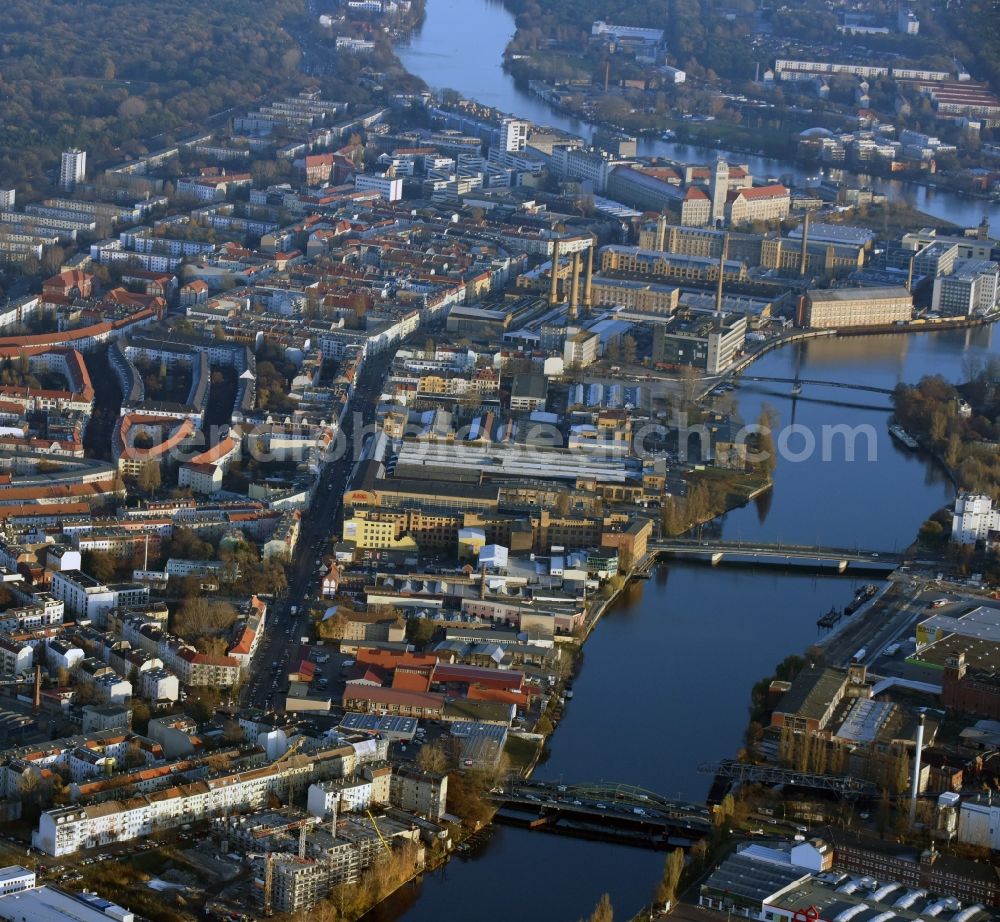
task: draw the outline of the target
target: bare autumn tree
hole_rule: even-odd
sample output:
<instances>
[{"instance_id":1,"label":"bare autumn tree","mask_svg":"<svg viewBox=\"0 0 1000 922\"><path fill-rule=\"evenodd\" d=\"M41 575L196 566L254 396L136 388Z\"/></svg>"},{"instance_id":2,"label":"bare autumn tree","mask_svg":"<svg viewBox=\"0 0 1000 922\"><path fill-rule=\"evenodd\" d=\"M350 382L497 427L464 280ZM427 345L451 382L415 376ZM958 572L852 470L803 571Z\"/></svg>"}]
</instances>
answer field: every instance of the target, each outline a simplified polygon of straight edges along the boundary
<instances>
[{"instance_id":1,"label":"bare autumn tree","mask_svg":"<svg viewBox=\"0 0 1000 922\"><path fill-rule=\"evenodd\" d=\"M654 891L653 900L654 904L661 905L675 900L685 864L683 849L675 848L665 859L664 868L660 879Z\"/></svg>"},{"instance_id":2,"label":"bare autumn tree","mask_svg":"<svg viewBox=\"0 0 1000 922\"><path fill-rule=\"evenodd\" d=\"M699 482L689 487L684 506L684 516L688 525L695 525L707 519L710 514L710 502L707 489L703 483Z\"/></svg>"},{"instance_id":3,"label":"bare autumn tree","mask_svg":"<svg viewBox=\"0 0 1000 922\"><path fill-rule=\"evenodd\" d=\"M614 914L609 894L605 893L601 897L594 909L586 919L580 922L613 922Z\"/></svg>"},{"instance_id":4,"label":"bare autumn tree","mask_svg":"<svg viewBox=\"0 0 1000 922\"><path fill-rule=\"evenodd\" d=\"M446 771L448 767L448 757L443 747L437 744L425 743L420 749L417 756L417 764L420 770L439 773Z\"/></svg>"},{"instance_id":5,"label":"bare autumn tree","mask_svg":"<svg viewBox=\"0 0 1000 922\"><path fill-rule=\"evenodd\" d=\"M666 496L663 502L661 512L661 523L664 536L675 536L682 533L686 528L686 523L683 518L684 512L682 505L675 496Z\"/></svg>"},{"instance_id":6,"label":"bare autumn tree","mask_svg":"<svg viewBox=\"0 0 1000 922\"><path fill-rule=\"evenodd\" d=\"M159 488L161 484L161 474L159 466L156 462L150 461L146 461L143 465L138 475L137 482L140 489L147 493L155 493Z\"/></svg>"},{"instance_id":7,"label":"bare autumn tree","mask_svg":"<svg viewBox=\"0 0 1000 922\"><path fill-rule=\"evenodd\" d=\"M245 742L245 735L242 726L235 720L230 719L225 722L222 733L222 742L229 744L235 744Z\"/></svg>"},{"instance_id":8,"label":"bare autumn tree","mask_svg":"<svg viewBox=\"0 0 1000 922\"><path fill-rule=\"evenodd\" d=\"M174 619L174 629L181 637L213 636L230 627L236 621L237 613L233 606L224 602L212 602L200 597L194 597L186 599Z\"/></svg>"},{"instance_id":9,"label":"bare autumn tree","mask_svg":"<svg viewBox=\"0 0 1000 922\"><path fill-rule=\"evenodd\" d=\"M83 570L99 581L107 583L114 580L116 573L116 562L106 551L88 551L83 556Z\"/></svg>"}]
</instances>

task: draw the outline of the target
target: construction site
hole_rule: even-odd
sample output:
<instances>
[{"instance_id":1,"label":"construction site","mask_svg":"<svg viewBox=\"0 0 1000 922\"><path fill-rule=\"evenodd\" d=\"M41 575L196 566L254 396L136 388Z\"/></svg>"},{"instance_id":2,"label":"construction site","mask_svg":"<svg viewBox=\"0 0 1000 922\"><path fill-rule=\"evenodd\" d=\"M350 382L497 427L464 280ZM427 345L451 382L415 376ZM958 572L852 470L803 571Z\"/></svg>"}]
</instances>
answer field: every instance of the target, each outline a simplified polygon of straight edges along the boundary
<instances>
[{"instance_id":1,"label":"construction site","mask_svg":"<svg viewBox=\"0 0 1000 922\"><path fill-rule=\"evenodd\" d=\"M278 811L216 821L215 830L228 856L237 855L249 863L252 871L247 903L266 916L306 909L327 898L336 886L359 883L364 870L395 853L409 855L417 872L424 866L426 844L448 836L437 824L417 820L408 814L391 808L375 813L371 810L324 820L300 810L291 808Z\"/></svg>"}]
</instances>

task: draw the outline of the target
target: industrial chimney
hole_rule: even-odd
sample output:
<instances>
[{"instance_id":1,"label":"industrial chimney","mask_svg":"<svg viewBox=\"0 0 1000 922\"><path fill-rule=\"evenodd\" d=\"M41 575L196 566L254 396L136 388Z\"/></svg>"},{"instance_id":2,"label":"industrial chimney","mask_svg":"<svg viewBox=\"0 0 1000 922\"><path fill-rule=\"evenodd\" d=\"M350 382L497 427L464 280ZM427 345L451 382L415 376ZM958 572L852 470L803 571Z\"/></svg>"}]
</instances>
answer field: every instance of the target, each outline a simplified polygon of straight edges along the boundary
<instances>
[{"instance_id":1,"label":"industrial chimney","mask_svg":"<svg viewBox=\"0 0 1000 922\"><path fill-rule=\"evenodd\" d=\"M915 821L916 807L920 781L925 715L921 712L918 725L915 743L915 749L911 789L909 820L911 827Z\"/></svg>"},{"instance_id":2,"label":"industrial chimney","mask_svg":"<svg viewBox=\"0 0 1000 922\"><path fill-rule=\"evenodd\" d=\"M578 320L579 308L579 287L581 267L581 261L579 251L575 251L572 258L569 318L574 321Z\"/></svg>"},{"instance_id":3,"label":"industrial chimney","mask_svg":"<svg viewBox=\"0 0 1000 922\"><path fill-rule=\"evenodd\" d=\"M666 232L667 220L665 215L661 214L657 219L655 249L662 251L666 250Z\"/></svg>"},{"instance_id":4,"label":"industrial chimney","mask_svg":"<svg viewBox=\"0 0 1000 922\"><path fill-rule=\"evenodd\" d=\"M806 212L803 224L800 265L799 270L800 276L805 276L807 272L808 256L808 244L810 221L810 213Z\"/></svg>"},{"instance_id":5,"label":"industrial chimney","mask_svg":"<svg viewBox=\"0 0 1000 922\"><path fill-rule=\"evenodd\" d=\"M41 688L41 669L40 665L36 665L34 671L33 707L33 711L39 711L41 702L40 696Z\"/></svg>"},{"instance_id":6,"label":"industrial chimney","mask_svg":"<svg viewBox=\"0 0 1000 922\"><path fill-rule=\"evenodd\" d=\"M723 301L723 284L725 265L728 253L728 246L729 242L728 233L724 235L720 256L718 273L715 310L717 321L721 321Z\"/></svg>"},{"instance_id":7,"label":"industrial chimney","mask_svg":"<svg viewBox=\"0 0 1000 922\"><path fill-rule=\"evenodd\" d=\"M550 307L554 307L558 302L558 278L559 256L559 241L557 237L553 242L552 255L552 266L550 284L549 303Z\"/></svg>"},{"instance_id":8,"label":"industrial chimney","mask_svg":"<svg viewBox=\"0 0 1000 922\"><path fill-rule=\"evenodd\" d=\"M589 315L592 308L592 288L593 270L594 250L596 245L596 241L592 239L591 244L587 251L587 261L585 273L583 297L583 307L585 315Z\"/></svg>"}]
</instances>

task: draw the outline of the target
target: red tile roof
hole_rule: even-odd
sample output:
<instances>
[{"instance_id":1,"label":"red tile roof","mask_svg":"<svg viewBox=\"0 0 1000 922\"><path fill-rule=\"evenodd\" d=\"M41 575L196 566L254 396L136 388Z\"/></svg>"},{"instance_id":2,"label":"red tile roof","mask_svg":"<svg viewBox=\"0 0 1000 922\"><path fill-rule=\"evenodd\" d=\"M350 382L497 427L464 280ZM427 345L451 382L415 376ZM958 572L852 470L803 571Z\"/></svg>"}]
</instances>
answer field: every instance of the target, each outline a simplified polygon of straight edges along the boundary
<instances>
[{"instance_id":1,"label":"red tile roof","mask_svg":"<svg viewBox=\"0 0 1000 922\"><path fill-rule=\"evenodd\" d=\"M784 197L789 195L789 190L784 186L780 184L772 184L764 186L745 188L730 192L728 197L731 202L737 197L742 197L748 200L761 200Z\"/></svg>"}]
</instances>

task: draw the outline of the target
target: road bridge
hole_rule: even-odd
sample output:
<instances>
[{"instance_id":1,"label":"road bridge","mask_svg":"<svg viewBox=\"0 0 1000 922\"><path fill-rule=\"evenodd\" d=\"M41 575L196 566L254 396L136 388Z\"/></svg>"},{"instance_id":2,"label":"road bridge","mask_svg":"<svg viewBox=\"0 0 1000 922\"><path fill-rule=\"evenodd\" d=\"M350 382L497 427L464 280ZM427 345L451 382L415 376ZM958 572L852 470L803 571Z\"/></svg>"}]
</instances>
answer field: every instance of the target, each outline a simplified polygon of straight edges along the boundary
<instances>
[{"instance_id":1,"label":"road bridge","mask_svg":"<svg viewBox=\"0 0 1000 922\"><path fill-rule=\"evenodd\" d=\"M711 814L705 806L671 799L632 785L608 783L563 784L514 780L511 785L491 792L490 798L501 806L495 819L500 822L536 830L587 838L609 839L646 848L663 849L688 846L705 836L711 828Z\"/></svg>"},{"instance_id":2,"label":"road bridge","mask_svg":"<svg viewBox=\"0 0 1000 922\"><path fill-rule=\"evenodd\" d=\"M647 550L653 554L700 560L716 565L725 562L763 566L815 565L834 564L841 573L851 564L865 564L865 569L895 569L903 559L903 555L893 551L803 545L746 541L703 540L678 538L651 543Z\"/></svg>"}]
</instances>

